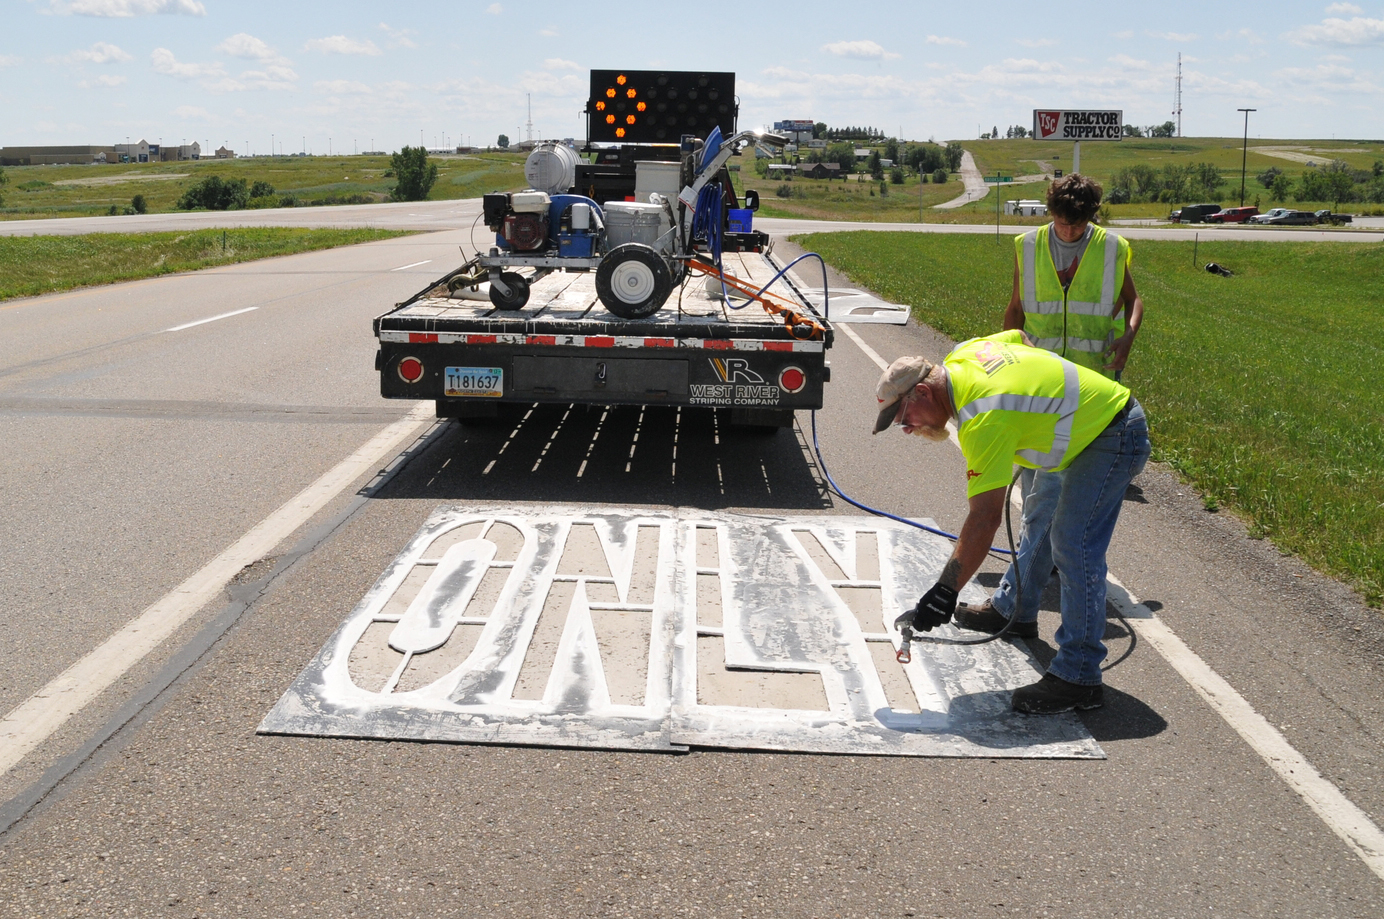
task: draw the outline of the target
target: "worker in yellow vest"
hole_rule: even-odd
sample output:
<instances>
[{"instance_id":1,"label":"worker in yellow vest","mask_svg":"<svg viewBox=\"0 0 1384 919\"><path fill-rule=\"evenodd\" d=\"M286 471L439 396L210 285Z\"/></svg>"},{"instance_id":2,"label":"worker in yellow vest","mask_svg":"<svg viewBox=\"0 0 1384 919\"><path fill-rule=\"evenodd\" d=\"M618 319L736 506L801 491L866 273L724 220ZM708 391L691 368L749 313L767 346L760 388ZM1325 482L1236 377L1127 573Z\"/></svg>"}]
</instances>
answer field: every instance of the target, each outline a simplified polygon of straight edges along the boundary
<instances>
[{"instance_id":1,"label":"worker in yellow vest","mask_svg":"<svg viewBox=\"0 0 1384 919\"><path fill-rule=\"evenodd\" d=\"M1014 287L1004 317L1005 330L1021 329L1037 346L1118 382L1143 319L1143 307L1130 270L1130 247L1126 240L1092 223L1101 205L1102 187L1087 176L1073 173L1050 184L1047 197L1051 224L1015 237ZM1054 569L1049 535L1061 488L1061 472L1024 468L1018 483L1023 509L1019 550L993 596L981 604L961 604L955 621L964 628L993 633L1015 616L1011 633L1023 638L1037 635L1038 604ZM1016 581L1022 584L1023 596L1017 597Z\"/></svg>"},{"instance_id":2,"label":"worker in yellow vest","mask_svg":"<svg viewBox=\"0 0 1384 919\"><path fill-rule=\"evenodd\" d=\"M1150 449L1143 409L1122 384L1029 344L1023 332L1013 330L961 343L937 367L920 357L899 358L877 382L878 413L874 433L899 423L905 432L937 440L947 440L947 421L954 421L966 465L968 512L952 554L930 590L894 624L925 632L961 616L957 609L958 591L978 571L1001 521L1012 465L1058 473L1058 499L1049 525L1051 553L1061 571L1061 625L1056 634L1057 653L1040 681L1015 690L1011 702L1016 711L1040 715L1100 707L1103 701L1101 664L1105 657L1106 554L1129 482L1144 468Z\"/></svg>"},{"instance_id":3,"label":"worker in yellow vest","mask_svg":"<svg viewBox=\"0 0 1384 919\"><path fill-rule=\"evenodd\" d=\"M1016 255L1011 299L1004 315L1004 329L1022 329L1039 347L1117 380L1124 368L1143 319L1143 306L1129 269L1131 257L1128 241L1092 223L1101 205L1102 187L1087 176L1072 173L1050 184L1047 197L1051 224L1015 237Z\"/></svg>"}]
</instances>

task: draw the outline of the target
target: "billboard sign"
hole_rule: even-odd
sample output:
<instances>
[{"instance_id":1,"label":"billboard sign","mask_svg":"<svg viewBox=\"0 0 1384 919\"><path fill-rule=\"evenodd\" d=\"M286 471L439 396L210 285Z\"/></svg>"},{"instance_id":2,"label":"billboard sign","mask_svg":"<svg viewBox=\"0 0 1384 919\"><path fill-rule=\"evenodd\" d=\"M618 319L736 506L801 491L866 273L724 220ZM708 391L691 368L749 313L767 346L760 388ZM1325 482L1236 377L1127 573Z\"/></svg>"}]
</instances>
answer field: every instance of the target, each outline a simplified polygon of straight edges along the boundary
<instances>
[{"instance_id":1,"label":"billboard sign","mask_svg":"<svg viewBox=\"0 0 1384 919\"><path fill-rule=\"evenodd\" d=\"M1088 140L1119 141L1123 134L1122 110L1033 110L1033 138L1041 140L1084 141Z\"/></svg>"},{"instance_id":2,"label":"billboard sign","mask_svg":"<svg viewBox=\"0 0 1384 919\"><path fill-rule=\"evenodd\" d=\"M814 122L809 119L804 120L786 120L774 122L774 130L777 132L805 132L810 134L814 129Z\"/></svg>"}]
</instances>

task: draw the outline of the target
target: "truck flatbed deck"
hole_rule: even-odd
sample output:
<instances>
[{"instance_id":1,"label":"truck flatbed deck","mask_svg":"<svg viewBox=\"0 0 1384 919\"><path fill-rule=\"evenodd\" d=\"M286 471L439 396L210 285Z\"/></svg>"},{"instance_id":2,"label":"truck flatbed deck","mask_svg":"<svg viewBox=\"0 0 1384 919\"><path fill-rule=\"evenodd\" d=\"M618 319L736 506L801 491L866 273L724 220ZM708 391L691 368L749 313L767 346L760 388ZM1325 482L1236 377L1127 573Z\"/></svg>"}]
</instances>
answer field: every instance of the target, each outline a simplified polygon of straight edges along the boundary
<instances>
[{"instance_id":1,"label":"truck flatbed deck","mask_svg":"<svg viewBox=\"0 0 1384 919\"><path fill-rule=\"evenodd\" d=\"M499 310L490 301L449 296L444 278L374 321L384 397L437 400L439 416L486 416L500 402L566 402L620 404L667 404L737 408L748 423L790 423L792 410L820 408L826 372L825 353L832 343L832 327L782 279L769 291L792 301L797 312L815 320L823 330L809 341L795 336L781 319L754 302L735 310L706 290L706 277L694 276L674 291L660 311L643 320L620 319L601 305L591 272L552 272L533 282L526 305L516 310ZM725 272L759 288L776 275L779 267L766 253L728 252L723 257Z\"/></svg>"}]
</instances>

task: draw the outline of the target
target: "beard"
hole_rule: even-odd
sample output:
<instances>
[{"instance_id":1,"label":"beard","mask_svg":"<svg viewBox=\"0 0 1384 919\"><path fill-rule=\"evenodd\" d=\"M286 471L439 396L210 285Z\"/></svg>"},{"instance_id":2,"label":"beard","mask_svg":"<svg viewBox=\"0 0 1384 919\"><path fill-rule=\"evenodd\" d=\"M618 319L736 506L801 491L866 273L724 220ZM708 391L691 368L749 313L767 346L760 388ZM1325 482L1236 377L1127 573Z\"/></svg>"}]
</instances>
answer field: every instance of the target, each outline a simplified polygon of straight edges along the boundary
<instances>
[{"instance_id":1,"label":"beard","mask_svg":"<svg viewBox=\"0 0 1384 919\"><path fill-rule=\"evenodd\" d=\"M913 427L910 433L916 436L922 437L932 442L940 442L948 440L949 434L947 428L943 427L939 428L925 425L922 425Z\"/></svg>"}]
</instances>

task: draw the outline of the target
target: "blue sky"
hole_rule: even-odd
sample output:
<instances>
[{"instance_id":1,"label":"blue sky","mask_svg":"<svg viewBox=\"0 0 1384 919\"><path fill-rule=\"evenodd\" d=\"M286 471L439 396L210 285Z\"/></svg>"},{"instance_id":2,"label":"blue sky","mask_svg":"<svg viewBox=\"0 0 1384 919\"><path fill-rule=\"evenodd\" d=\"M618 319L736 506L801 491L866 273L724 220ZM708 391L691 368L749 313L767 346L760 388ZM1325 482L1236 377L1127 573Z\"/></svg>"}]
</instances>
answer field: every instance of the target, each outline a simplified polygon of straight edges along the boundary
<instances>
[{"instance_id":1,"label":"blue sky","mask_svg":"<svg viewBox=\"0 0 1384 919\"><path fill-rule=\"evenodd\" d=\"M386 3L232 0L0 0L0 145L199 141L263 154L274 138L284 152L398 148L404 144L493 143L500 133L522 138L530 94L535 137L583 137L582 111L591 68L736 71L741 127L759 127L780 119L809 118L835 125L872 125L909 139L966 139L994 126L1029 125L1033 108L1121 108L1126 121L1144 126L1172 119L1177 55L1183 59L1183 133L1189 136L1238 136L1243 128L1239 107L1251 107L1250 136L1281 138L1384 138L1384 3L1269 3L1234 0L1163 0L1152 5L1084 2L861 3L773 2L703 4L454 0ZM707 11L704 19L684 19L689 8Z\"/></svg>"}]
</instances>

